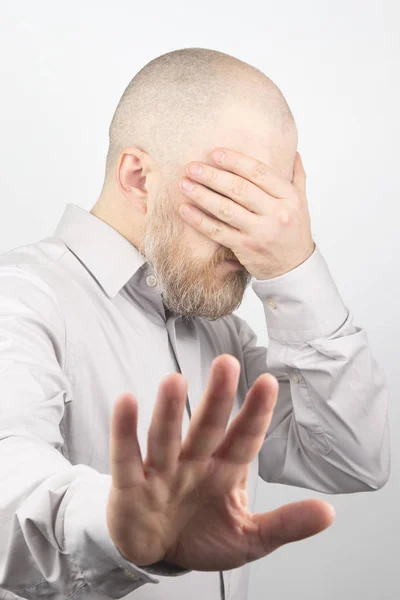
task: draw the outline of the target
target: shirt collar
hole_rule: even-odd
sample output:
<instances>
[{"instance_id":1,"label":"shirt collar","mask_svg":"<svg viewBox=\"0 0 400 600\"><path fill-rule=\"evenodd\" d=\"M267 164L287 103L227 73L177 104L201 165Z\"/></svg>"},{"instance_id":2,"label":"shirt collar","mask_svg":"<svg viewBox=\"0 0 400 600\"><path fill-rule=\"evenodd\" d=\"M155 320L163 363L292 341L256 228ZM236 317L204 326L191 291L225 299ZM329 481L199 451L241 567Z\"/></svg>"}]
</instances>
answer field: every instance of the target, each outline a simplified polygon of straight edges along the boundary
<instances>
[{"instance_id":1,"label":"shirt collar","mask_svg":"<svg viewBox=\"0 0 400 600\"><path fill-rule=\"evenodd\" d=\"M108 296L112 299L117 294L146 261L136 248L131 243L112 227L88 211L72 203L68 203L53 236L62 240L65 244L80 260L102 287Z\"/></svg>"}]
</instances>

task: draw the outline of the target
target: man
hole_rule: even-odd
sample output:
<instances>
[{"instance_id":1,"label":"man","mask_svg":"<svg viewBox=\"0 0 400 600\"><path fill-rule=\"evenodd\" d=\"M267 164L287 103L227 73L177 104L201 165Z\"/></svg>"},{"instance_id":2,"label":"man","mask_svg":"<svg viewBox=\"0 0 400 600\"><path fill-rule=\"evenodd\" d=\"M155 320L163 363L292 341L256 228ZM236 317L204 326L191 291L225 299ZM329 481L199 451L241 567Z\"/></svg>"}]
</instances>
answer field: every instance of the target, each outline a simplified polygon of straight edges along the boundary
<instances>
[{"instance_id":1,"label":"man","mask_svg":"<svg viewBox=\"0 0 400 600\"><path fill-rule=\"evenodd\" d=\"M100 195L90 213L70 202L53 236L2 255L0 262L0 475L1 487L0 587L24 598L110 598L243 600L247 595L250 563L291 542L309 537L329 527L334 519L333 507L318 498L292 503L265 514L252 514L258 479L335 494L378 490L388 481L390 469L387 393L383 371L372 358L365 330L355 325L312 238L305 189L305 173L297 149L297 131L291 111L278 87L257 69L224 53L194 47L162 55L146 65L127 86L112 119L105 181ZM234 314L252 277L252 285L264 308L269 337L268 349L257 345L255 334L245 321ZM181 186L184 178L196 185L192 191ZM202 167L202 173L188 171L195 162ZM184 205L192 207L187 216L182 213Z\"/></svg>"}]
</instances>

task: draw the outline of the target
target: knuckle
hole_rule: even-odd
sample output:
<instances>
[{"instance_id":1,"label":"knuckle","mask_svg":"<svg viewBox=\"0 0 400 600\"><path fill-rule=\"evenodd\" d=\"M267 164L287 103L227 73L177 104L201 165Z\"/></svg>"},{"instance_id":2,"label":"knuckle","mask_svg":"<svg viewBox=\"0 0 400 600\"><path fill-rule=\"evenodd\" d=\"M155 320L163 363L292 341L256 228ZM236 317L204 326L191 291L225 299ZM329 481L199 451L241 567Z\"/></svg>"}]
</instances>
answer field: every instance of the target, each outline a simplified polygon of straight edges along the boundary
<instances>
[{"instance_id":1,"label":"knuckle","mask_svg":"<svg viewBox=\"0 0 400 600\"><path fill-rule=\"evenodd\" d=\"M212 168L210 169L206 169L205 177L207 181L211 183L212 184L217 182L218 178L218 173L217 169Z\"/></svg>"},{"instance_id":2,"label":"knuckle","mask_svg":"<svg viewBox=\"0 0 400 600\"><path fill-rule=\"evenodd\" d=\"M225 201L220 205L219 210L219 216L222 217L222 220L227 219L232 219L235 211L233 202L228 201L228 202Z\"/></svg>"},{"instance_id":3,"label":"knuckle","mask_svg":"<svg viewBox=\"0 0 400 600\"><path fill-rule=\"evenodd\" d=\"M219 225L213 225L211 229L211 230L210 234L213 239L218 239L222 236L223 230Z\"/></svg>"},{"instance_id":4,"label":"knuckle","mask_svg":"<svg viewBox=\"0 0 400 600\"><path fill-rule=\"evenodd\" d=\"M192 197L196 199L201 199L203 196L203 190L204 188L200 185L196 184L194 188L191 192Z\"/></svg>"},{"instance_id":5,"label":"knuckle","mask_svg":"<svg viewBox=\"0 0 400 600\"><path fill-rule=\"evenodd\" d=\"M198 222L197 228L202 231L205 229L204 225L206 221L204 216L201 216L200 219L199 224Z\"/></svg>"},{"instance_id":6,"label":"knuckle","mask_svg":"<svg viewBox=\"0 0 400 600\"><path fill-rule=\"evenodd\" d=\"M231 192L232 192L234 196L239 197L245 195L248 190L248 181L240 177L234 177L233 180L231 187Z\"/></svg>"},{"instance_id":7,"label":"knuckle","mask_svg":"<svg viewBox=\"0 0 400 600\"><path fill-rule=\"evenodd\" d=\"M263 181L266 177L268 174L269 170L268 166L260 161L257 161L251 172L251 177L256 180L259 181Z\"/></svg>"},{"instance_id":8,"label":"knuckle","mask_svg":"<svg viewBox=\"0 0 400 600\"><path fill-rule=\"evenodd\" d=\"M238 169L240 167L241 161L241 156L238 154L234 156L234 157L231 161L233 169L234 170Z\"/></svg>"}]
</instances>

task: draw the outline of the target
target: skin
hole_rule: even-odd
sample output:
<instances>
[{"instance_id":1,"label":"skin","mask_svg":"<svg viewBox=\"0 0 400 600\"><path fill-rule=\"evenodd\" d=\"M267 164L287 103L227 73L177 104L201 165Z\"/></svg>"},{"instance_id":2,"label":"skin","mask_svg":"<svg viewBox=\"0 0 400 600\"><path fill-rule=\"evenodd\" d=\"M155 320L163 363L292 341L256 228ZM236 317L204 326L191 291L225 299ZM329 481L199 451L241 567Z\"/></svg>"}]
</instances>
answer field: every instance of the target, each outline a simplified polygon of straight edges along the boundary
<instances>
[{"instance_id":1,"label":"skin","mask_svg":"<svg viewBox=\"0 0 400 600\"><path fill-rule=\"evenodd\" d=\"M267 513L248 513L247 480L250 465L260 450L269 426L278 395L278 381L269 373L262 374L249 390L241 409L227 429L227 424L236 395L241 365L235 357L224 354L213 361L206 390L192 416L186 438L181 440L182 420L187 394L187 382L181 373L169 374L160 384L148 436L146 458L142 457L137 436L138 404L133 394L125 393L118 397L113 410L110 437L110 466L112 481L107 507L107 524L110 535L121 554L139 567L162 560L189 569L212 571L233 569L267 555L285 544L317 534L331 525L335 515L333 507L321 499L310 499L285 505ZM91 212L112 226L141 251L152 266L163 292L164 304L174 313L185 316L201 316L212 320L231 313L240 303L251 275L245 268L233 268L222 261L236 256L230 248L209 237L182 219L178 208L189 200L179 185L187 167L183 163L168 180L148 154L134 146L122 151L113 177L106 184L99 199ZM218 125L196 144L187 160L195 160L210 164L209 153L216 147L234 148L271 166L287 181L291 182L297 143L297 134L281 137L261 115L233 104L222 115ZM297 265L311 252L311 241L306 234L300 253L293 259ZM292 248L296 248L296 236L291 235ZM265 139L260 139L259 131L266 131Z\"/></svg>"},{"instance_id":2,"label":"skin","mask_svg":"<svg viewBox=\"0 0 400 600\"><path fill-rule=\"evenodd\" d=\"M185 440L181 440L182 420L187 394L187 382L180 373L170 374L161 382L148 434L147 455L143 461L137 437L137 401L131 394L123 394L117 399L112 416L110 447L110 460L112 483L107 506L107 523L110 536L123 556L138 566L145 566L162 560L184 568L205 571L229 570L266 556L285 544L303 539L321 532L332 524L335 514L333 507L322 499L311 499L290 503L265 513L248 512L247 479L250 465L262 446L277 401L278 381L270 374L261 375L246 395L242 408L227 428L227 424L236 394L241 364L234 356L219 355L213 362L207 387L199 405L193 413Z\"/></svg>"},{"instance_id":3,"label":"skin","mask_svg":"<svg viewBox=\"0 0 400 600\"><path fill-rule=\"evenodd\" d=\"M134 147L128 147L121 155L113 177L106 184L91 213L109 224L126 238L145 256L153 270L162 291L164 305L173 313L178 315L203 317L211 321L230 314L240 306L245 291L251 280L251 275L245 268L235 269L223 261L227 258L235 258L235 254L228 248L206 237L189 225L179 214L179 206L188 200L179 183L180 177L185 175L185 163L168 180L148 154ZM224 146L255 157L276 169L286 180L291 181L297 144L297 130L282 136L262 114L242 104L231 104L217 121L218 125L207 131L201 139L197 139L188 161L199 160L211 165L209 154L214 147ZM265 138L261 138L259 131L265 131Z\"/></svg>"}]
</instances>

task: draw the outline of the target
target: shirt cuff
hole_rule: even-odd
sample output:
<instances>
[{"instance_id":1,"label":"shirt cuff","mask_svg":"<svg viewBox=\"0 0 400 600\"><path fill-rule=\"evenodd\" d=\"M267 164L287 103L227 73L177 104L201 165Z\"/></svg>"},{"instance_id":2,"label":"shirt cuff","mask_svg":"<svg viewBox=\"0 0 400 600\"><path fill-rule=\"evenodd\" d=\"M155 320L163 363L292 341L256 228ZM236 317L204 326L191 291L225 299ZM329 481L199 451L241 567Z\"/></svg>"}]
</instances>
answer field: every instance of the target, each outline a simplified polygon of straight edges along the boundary
<instances>
[{"instance_id":1,"label":"shirt cuff","mask_svg":"<svg viewBox=\"0 0 400 600\"><path fill-rule=\"evenodd\" d=\"M326 337L338 330L348 317L349 312L340 295L337 287L331 275L326 261L316 245L313 254L305 261L294 269L273 279L252 281L252 289L263 303L269 338L284 342L294 342L303 343L321 337Z\"/></svg>"},{"instance_id":2,"label":"shirt cuff","mask_svg":"<svg viewBox=\"0 0 400 600\"><path fill-rule=\"evenodd\" d=\"M80 569L90 585L114 599L121 598L146 583L159 583L159 579L154 577L149 573L164 575L178 575L190 571L161 561L147 567L138 567L123 556L116 547L109 533L107 523L106 510L111 481L111 475L105 474L94 474L83 480L78 480L70 485L68 492L69 498L65 505L64 522L64 550L70 554L71 558Z\"/></svg>"}]
</instances>

